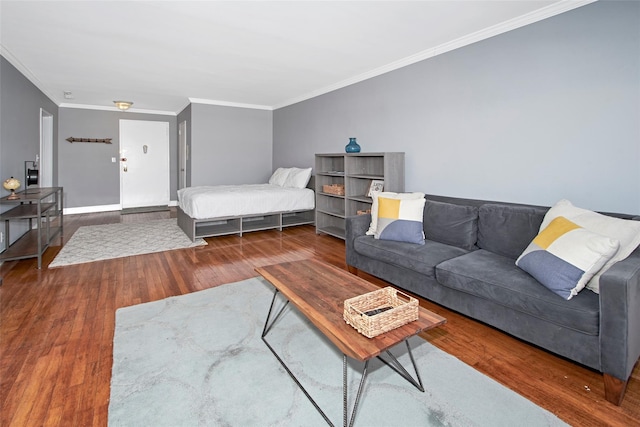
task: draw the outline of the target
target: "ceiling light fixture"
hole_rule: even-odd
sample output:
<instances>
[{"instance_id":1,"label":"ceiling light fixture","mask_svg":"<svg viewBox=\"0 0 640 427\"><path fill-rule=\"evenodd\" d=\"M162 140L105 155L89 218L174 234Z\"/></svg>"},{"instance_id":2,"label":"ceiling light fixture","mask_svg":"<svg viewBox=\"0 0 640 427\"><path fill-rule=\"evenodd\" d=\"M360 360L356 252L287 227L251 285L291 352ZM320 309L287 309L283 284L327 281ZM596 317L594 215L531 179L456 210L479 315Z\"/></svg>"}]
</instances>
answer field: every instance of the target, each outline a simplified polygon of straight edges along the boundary
<instances>
[{"instance_id":1,"label":"ceiling light fixture","mask_svg":"<svg viewBox=\"0 0 640 427\"><path fill-rule=\"evenodd\" d=\"M133 103L134 102L124 101L113 101L116 106L119 110L125 111L129 109Z\"/></svg>"}]
</instances>

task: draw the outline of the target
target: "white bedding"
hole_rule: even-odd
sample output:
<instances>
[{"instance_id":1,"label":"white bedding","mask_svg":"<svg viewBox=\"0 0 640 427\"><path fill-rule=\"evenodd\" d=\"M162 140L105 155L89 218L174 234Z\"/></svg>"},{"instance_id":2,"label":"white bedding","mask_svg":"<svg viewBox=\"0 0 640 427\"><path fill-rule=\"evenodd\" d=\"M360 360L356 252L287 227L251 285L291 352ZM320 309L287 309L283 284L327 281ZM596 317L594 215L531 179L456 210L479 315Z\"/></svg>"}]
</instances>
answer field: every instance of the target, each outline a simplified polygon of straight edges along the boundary
<instances>
[{"instance_id":1,"label":"white bedding","mask_svg":"<svg viewBox=\"0 0 640 427\"><path fill-rule=\"evenodd\" d=\"M193 219L203 219L261 214L292 211L310 210L315 208L314 191L308 188L301 189L268 184L249 184L245 185L227 185L190 187L178 190L178 204L183 211Z\"/></svg>"}]
</instances>

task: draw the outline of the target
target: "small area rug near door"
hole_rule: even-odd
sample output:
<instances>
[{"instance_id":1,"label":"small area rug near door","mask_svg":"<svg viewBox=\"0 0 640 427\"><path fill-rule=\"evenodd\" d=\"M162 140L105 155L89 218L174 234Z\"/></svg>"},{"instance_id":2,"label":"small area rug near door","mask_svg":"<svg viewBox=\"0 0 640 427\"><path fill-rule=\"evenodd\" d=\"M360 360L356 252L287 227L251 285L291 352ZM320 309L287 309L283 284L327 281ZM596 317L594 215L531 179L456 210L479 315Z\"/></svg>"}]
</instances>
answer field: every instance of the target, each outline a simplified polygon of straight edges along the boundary
<instances>
[{"instance_id":1,"label":"small area rug near door","mask_svg":"<svg viewBox=\"0 0 640 427\"><path fill-rule=\"evenodd\" d=\"M198 239L193 243L178 226L176 218L136 223L119 223L79 227L48 267L51 268L103 260L199 246L208 244L202 239Z\"/></svg>"},{"instance_id":2,"label":"small area rug near door","mask_svg":"<svg viewBox=\"0 0 640 427\"><path fill-rule=\"evenodd\" d=\"M320 415L294 383L260 338L272 295L272 287L260 277L185 295L119 309L116 314L109 422L109 426L326 426ZM355 426L557 426L565 424L555 416L418 337L410 342L426 390L423 394L378 360L372 361L364 392L355 421ZM294 308L287 308L267 337L269 341L336 425L342 424L342 355ZM353 401L361 364L350 361L349 373L350 407ZM393 352L404 363L410 363L404 346Z\"/></svg>"}]
</instances>

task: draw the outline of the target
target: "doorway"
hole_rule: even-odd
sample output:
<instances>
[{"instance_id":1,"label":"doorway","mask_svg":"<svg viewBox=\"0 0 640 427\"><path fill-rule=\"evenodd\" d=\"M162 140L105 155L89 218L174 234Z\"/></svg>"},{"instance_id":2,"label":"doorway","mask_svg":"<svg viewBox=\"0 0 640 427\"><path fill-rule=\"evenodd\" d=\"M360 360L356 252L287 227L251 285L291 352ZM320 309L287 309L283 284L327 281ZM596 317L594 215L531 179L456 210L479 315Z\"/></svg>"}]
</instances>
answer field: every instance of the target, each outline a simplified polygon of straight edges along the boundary
<instances>
[{"instance_id":1,"label":"doorway","mask_svg":"<svg viewBox=\"0 0 640 427\"><path fill-rule=\"evenodd\" d=\"M120 130L119 134L120 148L120 161L121 205L122 209L157 206L168 206L170 199L169 127L169 122L131 120L120 120Z\"/></svg>"},{"instance_id":2,"label":"doorway","mask_svg":"<svg viewBox=\"0 0 640 427\"><path fill-rule=\"evenodd\" d=\"M178 155L179 159L179 182L178 189L181 189L187 187L187 180L186 178L187 174L186 169L187 171L188 150L187 145L187 121L182 121L179 125L179 151Z\"/></svg>"},{"instance_id":3,"label":"doorway","mask_svg":"<svg viewBox=\"0 0 640 427\"><path fill-rule=\"evenodd\" d=\"M40 187L53 187L53 114L52 114L41 108L40 111L40 152L38 162L39 176L38 183Z\"/></svg>"}]
</instances>

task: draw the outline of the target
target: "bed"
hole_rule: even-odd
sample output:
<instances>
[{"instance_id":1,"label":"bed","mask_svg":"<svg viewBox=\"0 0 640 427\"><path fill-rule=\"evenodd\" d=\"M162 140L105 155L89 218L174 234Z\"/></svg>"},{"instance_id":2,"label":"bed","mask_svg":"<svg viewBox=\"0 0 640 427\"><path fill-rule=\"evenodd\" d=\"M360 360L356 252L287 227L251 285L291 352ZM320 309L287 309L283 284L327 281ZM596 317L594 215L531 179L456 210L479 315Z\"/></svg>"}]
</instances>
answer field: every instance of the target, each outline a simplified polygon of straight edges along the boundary
<instances>
[{"instance_id":1,"label":"bed","mask_svg":"<svg viewBox=\"0 0 640 427\"><path fill-rule=\"evenodd\" d=\"M225 185L188 187L178 191L178 225L192 241L199 238L235 234L242 236L244 232L273 229L281 230L285 227L315 223L315 197L310 167L306 169L294 168L278 168L266 184Z\"/></svg>"}]
</instances>

